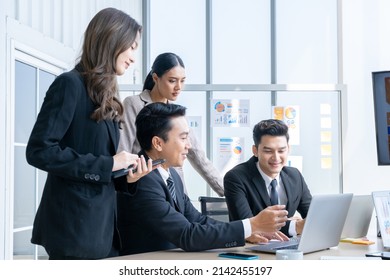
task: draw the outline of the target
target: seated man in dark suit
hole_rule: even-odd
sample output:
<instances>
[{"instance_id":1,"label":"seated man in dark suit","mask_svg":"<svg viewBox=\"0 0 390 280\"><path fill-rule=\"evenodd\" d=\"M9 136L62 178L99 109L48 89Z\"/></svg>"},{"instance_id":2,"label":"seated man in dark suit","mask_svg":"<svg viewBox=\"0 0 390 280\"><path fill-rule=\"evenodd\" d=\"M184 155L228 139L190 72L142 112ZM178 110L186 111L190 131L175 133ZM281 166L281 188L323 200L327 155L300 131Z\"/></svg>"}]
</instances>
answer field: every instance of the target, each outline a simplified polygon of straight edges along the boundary
<instances>
[{"instance_id":1,"label":"seated man in dark suit","mask_svg":"<svg viewBox=\"0 0 390 280\"><path fill-rule=\"evenodd\" d=\"M278 230L287 222L287 212L282 205L275 205L248 219L226 223L214 220L202 214L196 210L183 190L183 186L180 178L176 171L170 167L182 166L191 145L188 136L189 129L185 116L185 107L175 104L153 103L146 106L141 110L136 119L137 136L142 149L141 154L154 160L162 158L167 160L162 165L137 181L133 186L133 195L118 194L118 228L120 233L122 245L121 255L177 248L181 248L186 251L198 251L217 248L225 248L245 245L245 238L256 232L263 233L269 238L275 238L288 241L288 237Z\"/></svg>"},{"instance_id":2,"label":"seated man in dark suit","mask_svg":"<svg viewBox=\"0 0 390 280\"><path fill-rule=\"evenodd\" d=\"M225 174L224 181L225 195L229 211L229 217L231 221L239 220L252 217L264 209L275 204L281 204L285 205L288 212L288 217L293 217L297 210L302 218L306 217L312 197L303 177L299 170L295 168L286 166L289 149L288 139L289 141L288 127L284 122L273 119L262 121L255 125L253 131L253 136L254 144L252 147L253 156L246 162L239 164ZM295 217L288 220L286 225L280 230L288 236L294 236L302 233L304 223L304 219ZM262 236L255 234L246 240L253 243L262 242Z\"/></svg>"}]
</instances>

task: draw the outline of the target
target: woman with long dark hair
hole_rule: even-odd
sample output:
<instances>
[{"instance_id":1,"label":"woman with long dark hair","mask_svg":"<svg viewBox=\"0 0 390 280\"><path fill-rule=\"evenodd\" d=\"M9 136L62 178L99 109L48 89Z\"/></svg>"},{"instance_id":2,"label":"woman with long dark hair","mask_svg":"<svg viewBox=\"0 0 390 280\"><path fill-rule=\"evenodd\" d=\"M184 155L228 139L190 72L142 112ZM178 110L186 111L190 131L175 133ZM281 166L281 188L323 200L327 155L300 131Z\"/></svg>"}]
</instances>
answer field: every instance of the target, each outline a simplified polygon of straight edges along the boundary
<instances>
[{"instance_id":1,"label":"woman with long dark hair","mask_svg":"<svg viewBox=\"0 0 390 280\"><path fill-rule=\"evenodd\" d=\"M180 94L186 80L185 67L183 61L177 54L167 52L157 56L144 82L143 91L138 95L126 97L123 102L125 123L121 132L121 138L118 151L125 150L137 154L140 150L140 146L136 136L135 118L144 106L156 102L168 103L176 100ZM218 170L214 167L212 163L206 156L197 139L191 129L189 136L192 147L189 149L188 160L195 169L205 180L216 193L220 196L224 196L223 180ZM176 169L180 175L185 186L183 171L181 167Z\"/></svg>"},{"instance_id":2,"label":"woman with long dark hair","mask_svg":"<svg viewBox=\"0 0 390 280\"><path fill-rule=\"evenodd\" d=\"M138 48L142 27L131 17L122 11L112 8L106 8L97 13L90 22L85 32L81 56L74 69L58 76L48 90L27 145L26 156L28 163L48 173L47 178L38 210L33 224L32 243L43 246L51 259L98 259L117 255L119 241L116 223L116 190L127 191L128 183L134 182L152 170L151 162L127 152L116 153L120 137L119 129L123 116L123 108L118 95L117 75L122 75L134 61L134 52ZM111 173L131 165L138 169L114 181Z\"/></svg>"}]
</instances>

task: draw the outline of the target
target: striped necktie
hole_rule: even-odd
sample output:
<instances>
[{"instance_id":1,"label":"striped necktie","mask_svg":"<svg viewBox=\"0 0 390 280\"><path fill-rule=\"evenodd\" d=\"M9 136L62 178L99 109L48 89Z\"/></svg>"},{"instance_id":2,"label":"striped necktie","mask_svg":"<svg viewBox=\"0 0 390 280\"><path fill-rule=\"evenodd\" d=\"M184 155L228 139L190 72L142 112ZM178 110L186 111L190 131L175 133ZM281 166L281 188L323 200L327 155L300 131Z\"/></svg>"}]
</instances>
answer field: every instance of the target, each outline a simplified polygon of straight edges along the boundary
<instances>
[{"instance_id":1,"label":"striped necktie","mask_svg":"<svg viewBox=\"0 0 390 280\"><path fill-rule=\"evenodd\" d=\"M170 193L174 201L176 202L176 193L175 189L174 182L171 176L169 176L167 180L167 186Z\"/></svg>"},{"instance_id":2,"label":"striped necktie","mask_svg":"<svg viewBox=\"0 0 390 280\"><path fill-rule=\"evenodd\" d=\"M270 195L271 205L274 205L278 204L278 194L276 189L277 183L276 179L274 179L272 180L270 185L271 185Z\"/></svg>"}]
</instances>

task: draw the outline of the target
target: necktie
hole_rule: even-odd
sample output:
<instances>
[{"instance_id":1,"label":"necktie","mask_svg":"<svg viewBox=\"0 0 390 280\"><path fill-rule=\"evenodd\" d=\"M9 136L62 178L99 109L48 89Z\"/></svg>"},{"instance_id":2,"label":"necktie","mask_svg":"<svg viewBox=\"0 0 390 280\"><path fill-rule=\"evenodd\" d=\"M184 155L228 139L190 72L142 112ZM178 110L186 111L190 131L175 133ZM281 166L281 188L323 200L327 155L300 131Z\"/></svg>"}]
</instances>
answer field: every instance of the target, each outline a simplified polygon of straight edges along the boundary
<instances>
[{"instance_id":1,"label":"necktie","mask_svg":"<svg viewBox=\"0 0 390 280\"><path fill-rule=\"evenodd\" d=\"M170 193L174 201L176 202L176 193L175 189L174 182L171 176L169 176L167 180L167 186Z\"/></svg>"},{"instance_id":2,"label":"necktie","mask_svg":"<svg viewBox=\"0 0 390 280\"><path fill-rule=\"evenodd\" d=\"M276 189L277 183L276 179L273 179L271 182L271 188L270 195L271 205L275 205L278 204L278 194Z\"/></svg>"}]
</instances>

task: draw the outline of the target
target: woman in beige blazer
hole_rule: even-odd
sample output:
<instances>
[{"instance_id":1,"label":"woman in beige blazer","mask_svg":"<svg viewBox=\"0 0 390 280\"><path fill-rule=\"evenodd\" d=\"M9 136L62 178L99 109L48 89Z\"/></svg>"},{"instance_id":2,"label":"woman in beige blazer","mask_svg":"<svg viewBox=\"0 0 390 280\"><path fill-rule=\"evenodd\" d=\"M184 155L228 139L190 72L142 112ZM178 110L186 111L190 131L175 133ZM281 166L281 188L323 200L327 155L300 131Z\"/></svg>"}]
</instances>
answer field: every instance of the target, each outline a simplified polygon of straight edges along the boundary
<instances>
[{"instance_id":1,"label":"woman in beige blazer","mask_svg":"<svg viewBox=\"0 0 390 280\"><path fill-rule=\"evenodd\" d=\"M150 71L145 80L143 90L139 95L130 96L125 98L123 102L124 108L124 123L122 126L118 152L124 150L133 153L138 153L141 149L136 134L135 120L137 115L143 107L150 103L157 102L169 103L176 100L180 93L185 81L185 67L181 58L177 55L173 53L161 53L155 60ZM223 179L218 171L206 156L192 130L190 132L190 139L192 147L189 151L188 156L188 160L194 168L206 181L215 192L220 196L224 196ZM181 177L184 185L184 178L182 168L176 168Z\"/></svg>"}]
</instances>

